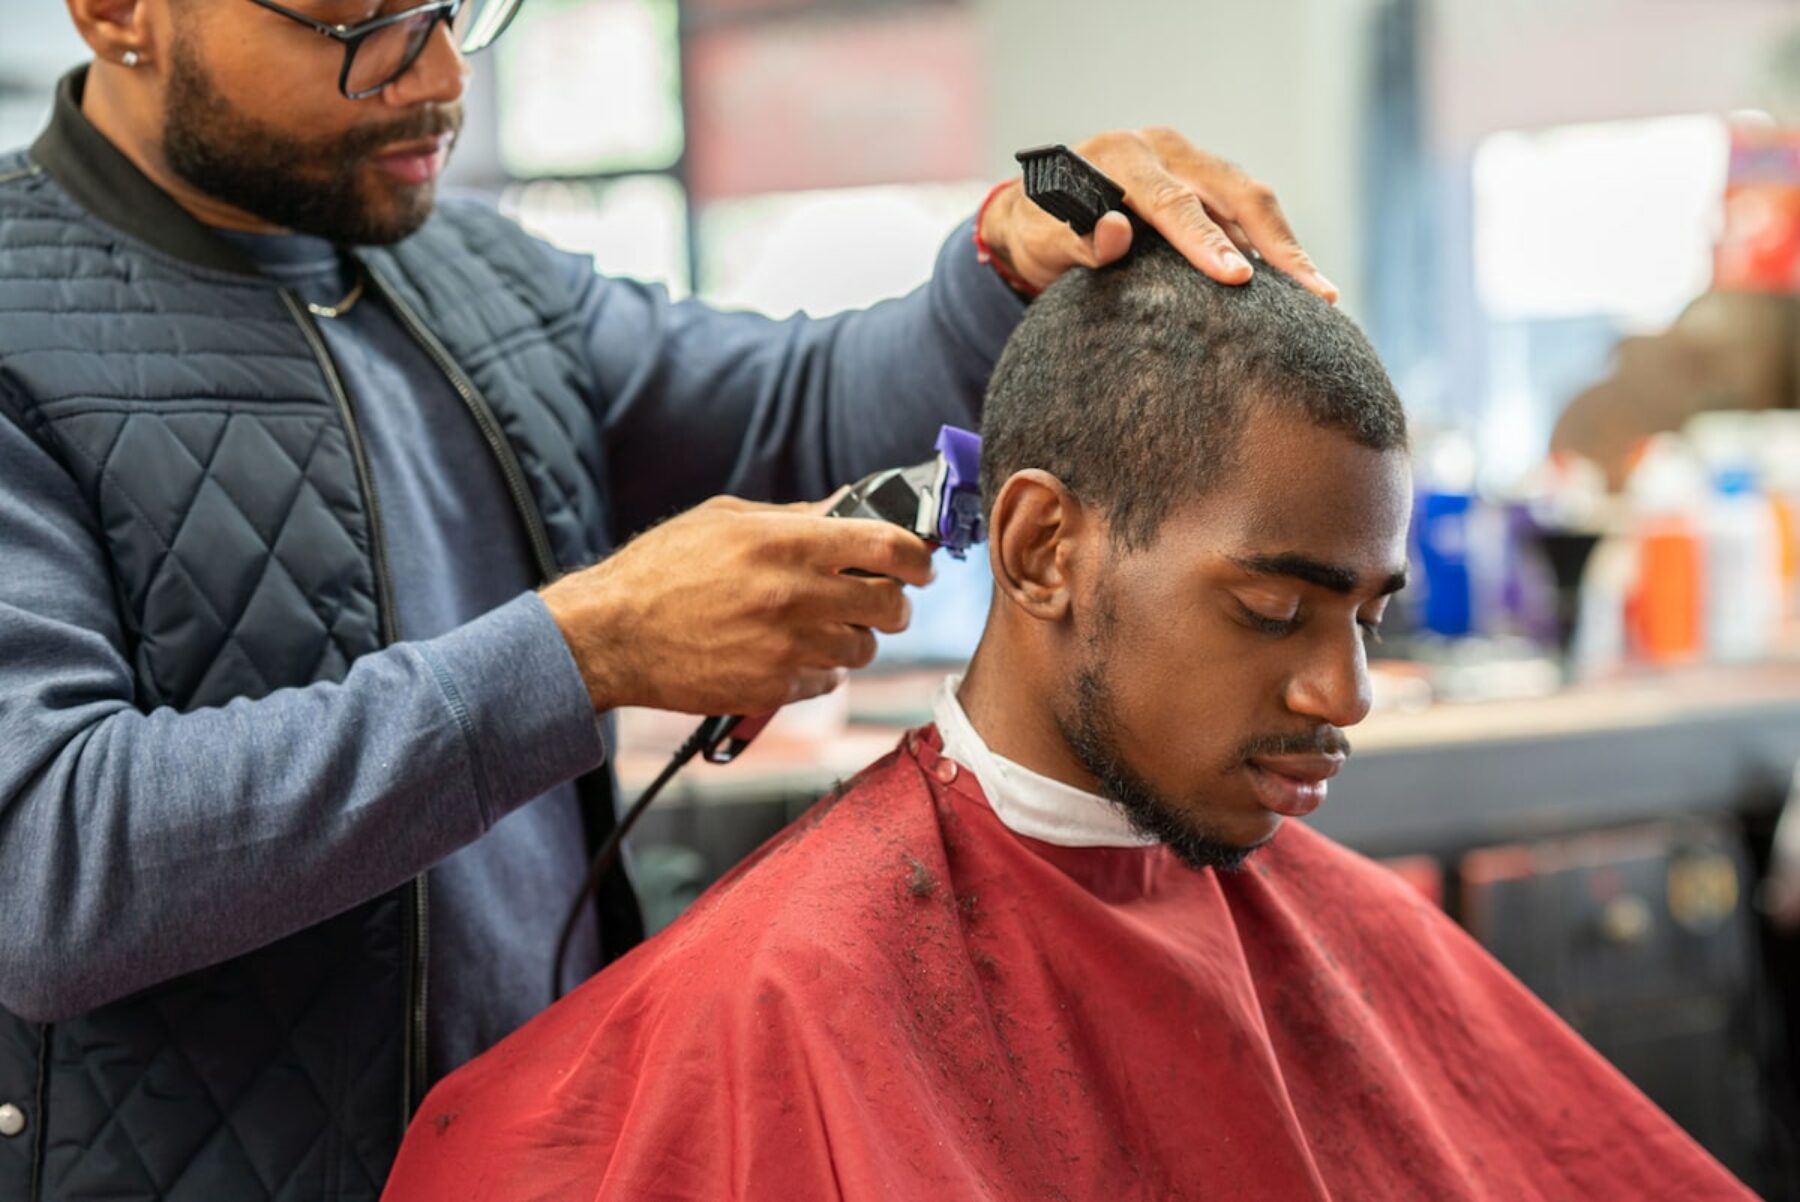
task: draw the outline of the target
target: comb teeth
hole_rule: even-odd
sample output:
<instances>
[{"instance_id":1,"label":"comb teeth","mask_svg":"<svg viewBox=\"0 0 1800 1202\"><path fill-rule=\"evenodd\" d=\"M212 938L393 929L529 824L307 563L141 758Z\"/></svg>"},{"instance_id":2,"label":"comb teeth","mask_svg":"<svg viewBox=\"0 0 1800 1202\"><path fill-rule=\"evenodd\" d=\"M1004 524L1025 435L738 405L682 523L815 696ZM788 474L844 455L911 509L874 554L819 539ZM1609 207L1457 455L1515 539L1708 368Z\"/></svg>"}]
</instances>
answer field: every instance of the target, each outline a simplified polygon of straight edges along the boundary
<instances>
[{"instance_id":1,"label":"comb teeth","mask_svg":"<svg viewBox=\"0 0 1800 1202\"><path fill-rule=\"evenodd\" d=\"M1090 163L1066 146L1059 144L1017 152L1015 157L1023 165L1026 194L1031 200L1052 215L1066 222L1081 236L1089 235L1106 212L1122 207L1125 191Z\"/></svg>"}]
</instances>

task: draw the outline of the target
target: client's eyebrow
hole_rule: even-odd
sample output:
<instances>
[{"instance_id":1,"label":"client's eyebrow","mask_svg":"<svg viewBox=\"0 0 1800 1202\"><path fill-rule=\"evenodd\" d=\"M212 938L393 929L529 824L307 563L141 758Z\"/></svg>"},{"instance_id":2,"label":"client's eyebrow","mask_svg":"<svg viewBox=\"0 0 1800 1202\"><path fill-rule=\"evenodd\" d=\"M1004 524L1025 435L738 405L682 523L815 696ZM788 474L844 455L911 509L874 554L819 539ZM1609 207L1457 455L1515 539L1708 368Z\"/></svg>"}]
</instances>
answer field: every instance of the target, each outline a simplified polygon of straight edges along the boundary
<instances>
[{"instance_id":1,"label":"client's eyebrow","mask_svg":"<svg viewBox=\"0 0 1800 1202\"><path fill-rule=\"evenodd\" d=\"M1357 591L1358 575L1350 569L1295 552L1275 555L1235 558L1231 561L1241 569L1255 575L1287 577L1317 586L1342 595L1349 595ZM1407 586L1407 573L1401 571L1392 574L1383 582L1376 595L1384 596L1399 592Z\"/></svg>"}]
</instances>

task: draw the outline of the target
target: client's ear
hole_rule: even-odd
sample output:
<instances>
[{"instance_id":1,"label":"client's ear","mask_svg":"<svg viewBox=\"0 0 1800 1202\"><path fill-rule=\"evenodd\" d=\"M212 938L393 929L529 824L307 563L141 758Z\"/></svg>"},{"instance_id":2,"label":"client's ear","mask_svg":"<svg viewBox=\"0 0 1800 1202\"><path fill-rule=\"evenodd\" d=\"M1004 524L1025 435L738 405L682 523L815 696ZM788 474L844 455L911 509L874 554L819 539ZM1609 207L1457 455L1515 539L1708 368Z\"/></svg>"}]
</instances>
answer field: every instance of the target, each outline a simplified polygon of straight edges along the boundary
<instances>
[{"instance_id":1,"label":"client's ear","mask_svg":"<svg viewBox=\"0 0 1800 1202\"><path fill-rule=\"evenodd\" d=\"M1040 621L1060 622L1068 617L1073 600L1073 568L1096 532L1094 519L1075 495L1054 474L1034 468L1012 475L997 494L989 521L990 561L997 588L1013 604Z\"/></svg>"}]
</instances>

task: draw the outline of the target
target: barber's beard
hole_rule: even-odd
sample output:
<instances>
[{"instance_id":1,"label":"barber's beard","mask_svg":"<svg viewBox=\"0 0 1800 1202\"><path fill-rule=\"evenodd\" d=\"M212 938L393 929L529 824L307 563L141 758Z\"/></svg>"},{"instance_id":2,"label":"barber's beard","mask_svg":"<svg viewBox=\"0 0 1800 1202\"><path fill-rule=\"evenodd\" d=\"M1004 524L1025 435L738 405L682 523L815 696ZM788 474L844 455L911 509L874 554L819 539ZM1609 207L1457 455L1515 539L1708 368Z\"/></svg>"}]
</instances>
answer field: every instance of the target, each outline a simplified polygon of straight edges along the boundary
<instances>
[{"instance_id":1,"label":"barber's beard","mask_svg":"<svg viewBox=\"0 0 1800 1202\"><path fill-rule=\"evenodd\" d=\"M1208 829L1196 818L1198 806L1184 806L1162 794L1131 767L1120 747L1121 723L1107 678L1114 619L1102 596L1094 626L1086 637L1086 658L1073 679L1070 697L1065 698L1056 716L1061 735L1074 757L1098 782L1101 796L1115 804L1139 833L1168 847L1183 862L1196 869L1238 870L1257 847L1238 847Z\"/></svg>"},{"instance_id":2,"label":"barber's beard","mask_svg":"<svg viewBox=\"0 0 1800 1202\"><path fill-rule=\"evenodd\" d=\"M308 139L277 129L235 108L216 88L189 47L178 43L171 57L164 130L164 157L174 171L204 194L280 227L348 245L387 245L408 237L427 221L435 200L435 186L392 183L385 203L365 179L373 152L398 143L457 133L461 124L460 106L431 107L390 122L362 126L334 135Z\"/></svg>"}]
</instances>

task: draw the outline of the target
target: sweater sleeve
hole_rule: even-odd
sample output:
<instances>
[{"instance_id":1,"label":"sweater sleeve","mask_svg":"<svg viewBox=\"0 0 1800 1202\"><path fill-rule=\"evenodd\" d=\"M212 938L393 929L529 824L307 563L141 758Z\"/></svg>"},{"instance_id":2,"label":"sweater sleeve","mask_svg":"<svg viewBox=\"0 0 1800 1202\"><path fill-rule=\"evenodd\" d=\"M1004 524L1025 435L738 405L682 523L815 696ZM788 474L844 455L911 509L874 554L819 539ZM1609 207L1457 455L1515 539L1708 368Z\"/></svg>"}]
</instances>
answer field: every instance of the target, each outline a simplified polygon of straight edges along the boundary
<instances>
[{"instance_id":1,"label":"sweater sleeve","mask_svg":"<svg viewBox=\"0 0 1800 1202\"><path fill-rule=\"evenodd\" d=\"M188 712L140 711L105 554L74 480L13 421L0 413L0 827L0 985L0 1006L33 1021L55 1021L261 946L378 896L473 840L512 809L602 762L605 749L577 669L542 601L528 593L440 639L391 647L358 659L344 679Z\"/></svg>"},{"instance_id":2,"label":"sweater sleeve","mask_svg":"<svg viewBox=\"0 0 1800 1202\"><path fill-rule=\"evenodd\" d=\"M671 303L662 289L595 275L588 259L552 251L554 269L568 273L587 335L616 506L615 538L622 539L720 492L761 500L816 499L872 471L926 459L941 424L975 426L990 374L1026 303L977 259L968 222L946 241L930 282L904 297L834 317L776 320L750 313L717 311L694 301Z\"/></svg>"}]
</instances>

